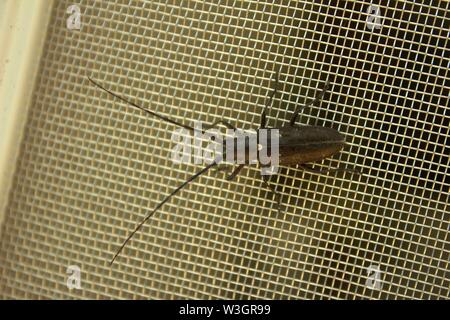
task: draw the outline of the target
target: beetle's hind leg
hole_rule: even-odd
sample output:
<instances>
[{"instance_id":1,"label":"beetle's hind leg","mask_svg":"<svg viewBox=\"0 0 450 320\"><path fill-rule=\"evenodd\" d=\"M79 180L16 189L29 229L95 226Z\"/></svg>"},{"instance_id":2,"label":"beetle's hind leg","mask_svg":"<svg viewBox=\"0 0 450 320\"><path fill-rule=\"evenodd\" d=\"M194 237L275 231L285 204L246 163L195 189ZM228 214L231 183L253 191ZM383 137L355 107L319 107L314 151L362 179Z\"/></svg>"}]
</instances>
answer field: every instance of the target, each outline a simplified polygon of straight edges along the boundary
<instances>
[{"instance_id":1,"label":"beetle's hind leg","mask_svg":"<svg viewBox=\"0 0 450 320\"><path fill-rule=\"evenodd\" d=\"M330 83L328 79L320 92L320 93L315 95L317 96L310 102L297 108L293 115L292 116L289 123L290 126L294 126L299 113L304 109L313 105L314 105L319 102L323 97L327 91Z\"/></svg>"},{"instance_id":2,"label":"beetle's hind leg","mask_svg":"<svg viewBox=\"0 0 450 320\"><path fill-rule=\"evenodd\" d=\"M269 176L267 175L260 175L262 176L262 180L264 184L269 190L275 196L277 204L277 210L279 214L281 210L281 195L280 193L276 191L275 187L272 185L271 184L269 180Z\"/></svg>"}]
</instances>

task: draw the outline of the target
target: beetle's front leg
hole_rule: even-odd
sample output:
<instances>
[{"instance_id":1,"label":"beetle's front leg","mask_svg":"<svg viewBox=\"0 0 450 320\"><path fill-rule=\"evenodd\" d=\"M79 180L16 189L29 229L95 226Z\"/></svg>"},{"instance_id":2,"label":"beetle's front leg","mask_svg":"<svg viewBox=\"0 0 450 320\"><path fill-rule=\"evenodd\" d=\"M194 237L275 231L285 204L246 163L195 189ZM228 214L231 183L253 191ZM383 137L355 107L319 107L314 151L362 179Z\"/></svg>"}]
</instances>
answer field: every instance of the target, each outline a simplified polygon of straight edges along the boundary
<instances>
[{"instance_id":1,"label":"beetle's front leg","mask_svg":"<svg viewBox=\"0 0 450 320\"><path fill-rule=\"evenodd\" d=\"M229 130L230 129L236 130L236 127L235 127L231 124L225 120L223 119L221 119L207 126L206 127L204 130L205 131L210 129L218 125L218 124L222 124L226 126Z\"/></svg>"},{"instance_id":2,"label":"beetle's front leg","mask_svg":"<svg viewBox=\"0 0 450 320\"><path fill-rule=\"evenodd\" d=\"M276 93L277 93L279 80L278 75L278 71L276 71L275 76L275 85L274 89L269 97L268 101L267 101L261 116L260 128L264 128L266 125L266 117L267 109L271 103Z\"/></svg>"},{"instance_id":3,"label":"beetle's front leg","mask_svg":"<svg viewBox=\"0 0 450 320\"><path fill-rule=\"evenodd\" d=\"M229 181L233 180L240 172L242 169L243 167L244 169L245 164L241 164L237 166L233 171L226 179Z\"/></svg>"},{"instance_id":4,"label":"beetle's front leg","mask_svg":"<svg viewBox=\"0 0 450 320\"><path fill-rule=\"evenodd\" d=\"M219 172L227 171L228 169L228 165L226 164L220 164L214 168L213 169L214 171Z\"/></svg>"},{"instance_id":5,"label":"beetle's front leg","mask_svg":"<svg viewBox=\"0 0 450 320\"><path fill-rule=\"evenodd\" d=\"M244 164L239 165L230 172L228 169L228 165L224 164L226 165L219 165L216 169L217 172L222 171L226 171L227 176L226 179L226 180L230 181L234 179L240 172L244 167L246 165Z\"/></svg>"},{"instance_id":6,"label":"beetle's front leg","mask_svg":"<svg viewBox=\"0 0 450 320\"><path fill-rule=\"evenodd\" d=\"M294 126L295 124L295 122L300 111L301 111L307 107L311 106L317 103L321 100L328 89L329 85L329 82L328 79L321 91L314 99L314 100L309 103L302 106L298 107L292 116L289 123L290 126Z\"/></svg>"}]
</instances>

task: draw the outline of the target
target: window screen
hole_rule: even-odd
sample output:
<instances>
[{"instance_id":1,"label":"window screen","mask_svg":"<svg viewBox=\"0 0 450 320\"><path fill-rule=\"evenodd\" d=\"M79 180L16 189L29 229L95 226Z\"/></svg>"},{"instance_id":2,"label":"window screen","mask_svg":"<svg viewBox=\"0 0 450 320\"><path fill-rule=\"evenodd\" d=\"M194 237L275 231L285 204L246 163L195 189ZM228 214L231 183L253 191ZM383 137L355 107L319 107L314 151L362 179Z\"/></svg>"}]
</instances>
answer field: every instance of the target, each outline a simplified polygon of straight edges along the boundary
<instances>
[{"instance_id":1,"label":"window screen","mask_svg":"<svg viewBox=\"0 0 450 320\"><path fill-rule=\"evenodd\" d=\"M440 299L449 297L449 184L449 3L445 1L388 2L338 1L144 1L55 1L36 83L17 162L1 232L0 255L0 294L1 298L230 299ZM176 187L201 168L196 164L175 164L171 160L173 126L130 107L90 84L88 76L144 107L188 124L198 121L209 123L223 119L243 129L257 128L267 98L273 88L272 75L279 71L279 88L267 121L271 127L286 125L297 106L309 102L328 79L331 86L320 103L303 111L297 124L332 127L346 136L347 145L341 153L314 165L318 169L346 167L359 169L364 175L308 173L296 167L283 167L270 181L281 195L282 208L278 212L276 197L262 184L258 167L248 167L232 182L227 181L223 172L210 171L172 198L136 235L111 267L109 262L131 230ZM80 8L79 30L68 24L70 5ZM68 286L69 277L80 274L79 288Z\"/></svg>"}]
</instances>

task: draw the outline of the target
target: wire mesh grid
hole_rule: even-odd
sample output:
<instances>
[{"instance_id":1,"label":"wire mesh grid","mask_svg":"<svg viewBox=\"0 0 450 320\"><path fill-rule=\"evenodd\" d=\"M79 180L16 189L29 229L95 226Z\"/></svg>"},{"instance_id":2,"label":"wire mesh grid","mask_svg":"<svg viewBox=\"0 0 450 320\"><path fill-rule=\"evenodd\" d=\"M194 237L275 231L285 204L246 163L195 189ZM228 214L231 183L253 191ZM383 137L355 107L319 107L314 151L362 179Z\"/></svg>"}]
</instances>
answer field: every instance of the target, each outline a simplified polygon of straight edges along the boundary
<instances>
[{"instance_id":1,"label":"wire mesh grid","mask_svg":"<svg viewBox=\"0 0 450 320\"><path fill-rule=\"evenodd\" d=\"M92 2L56 1L52 13L38 79L28 117L2 231L0 249L0 296L4 298L255 298L272 299L448 298L449 294L448 121L449 71L449 2L390 2L390 8L380 4L378 26L370 28L372 2L282 1L271 3L248 1L160 1ZM309 101L328 78L332 86L320 104L303 112L299 123L332 127L345 134L349 145L339 155L324 161L318 167L356 167L364 176L311 174L295 168L284 168L271 180L282 195L283 210L278 214L275 199L260 181L258 168L248 168L233 182L226 181L223 174L210 172L186 188L162 208L135 237L112 267L108 262L133 227L173 189L200 168L195 165L175 165L170 159L172 126L130 108L89 84L87 75L145 107L184 122L199 120L208 123L223 118L243 129L255 128L272 85L270 78L277 69L280 73L280 89L269 117L269 125L285 125L298 104ZM68 6L78 4L81 14L81 30L67 29ZM80 266L82 288L67 288L68 266ZM379 269L378 287L369 282L372 265Z\"/></svg>"}]
</instances>

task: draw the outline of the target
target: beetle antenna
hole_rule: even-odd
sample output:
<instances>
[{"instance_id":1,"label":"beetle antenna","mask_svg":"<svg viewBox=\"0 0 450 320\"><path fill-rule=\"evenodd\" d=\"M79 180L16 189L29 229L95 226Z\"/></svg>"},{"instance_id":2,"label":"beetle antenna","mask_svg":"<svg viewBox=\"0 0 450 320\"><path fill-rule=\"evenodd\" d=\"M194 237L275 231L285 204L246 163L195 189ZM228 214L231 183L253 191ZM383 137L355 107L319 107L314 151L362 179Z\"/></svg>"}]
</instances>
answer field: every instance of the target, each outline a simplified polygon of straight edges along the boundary
<instances>
[{"instance_id":1,"label":"beetle antenna","mask_svg":"<svg viewBox=\"0 0 450 320\"><path fill-rule=\"evenodd\" d=\"M111 95L124 102L132 106L160 119L180 127L182 127L191 131L194 132L195 130L193 127L186 125L171 119L167 117L156 113L140 106L115 93L107 89L92 79L88 76L89 81L99 88L105 91Z\"/></svg>"},{"instance_id":2,"label":"beetle antenna","mask_svg":"<svg viewBox=\"0 0 450 320\"><path fill-rule=\"evenodd\" d=\"M213 162L192 176L188 179L182 184L174 190L149 213L137 226L129 235L115 254L113 258L110 263L111 266L115 260L121 252L126 245L131 239L149 219L174 195L198 177L205 173L217 164L216 162Z\"/></svg>"}]
</instances>

